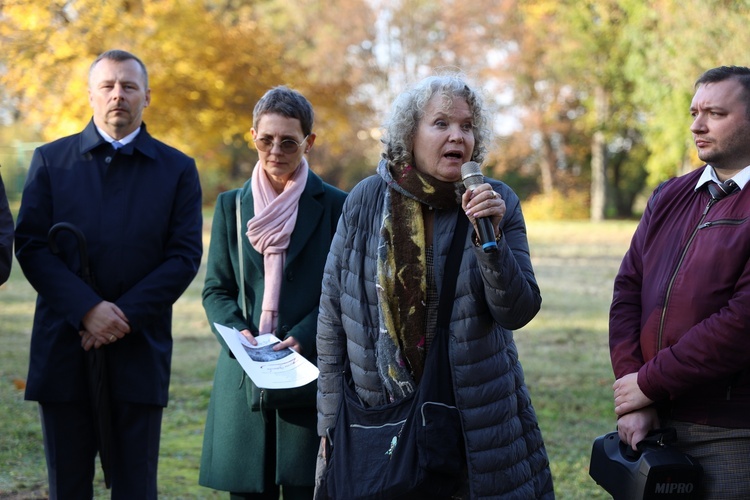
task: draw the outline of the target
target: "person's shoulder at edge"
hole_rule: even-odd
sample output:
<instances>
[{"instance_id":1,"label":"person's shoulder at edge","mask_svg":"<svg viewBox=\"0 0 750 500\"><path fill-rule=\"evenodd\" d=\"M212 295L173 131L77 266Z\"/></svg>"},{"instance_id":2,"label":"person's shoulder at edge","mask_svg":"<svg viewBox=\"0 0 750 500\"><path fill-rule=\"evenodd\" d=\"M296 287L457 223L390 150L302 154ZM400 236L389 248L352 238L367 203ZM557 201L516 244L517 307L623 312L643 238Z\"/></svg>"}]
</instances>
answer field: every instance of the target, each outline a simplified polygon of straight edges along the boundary
<instances>
[{"instance_id":1,"label":"person's shoulder at edge","mask_svg":"<svg viewBox=\"0 0 750 500\"><path fill-rule=\"evenodd\" d=\"M236 195L238 191L242 190L242 187L236 188L221 192L217 196L216 200L213 207L214 213L213 218L215 224L217 220L223 220L228 217L231 212L234 221L234 215L236 208Z\"/></svg>"},{"instance_id":2,"label":"person's shoulder at edge","mask_svg":"<svg viewBox=\"0 0 750 500\"><path fill-rule=\"evenodd\" d=\"M375 196L376 196L379 191L378 186L385 185L385 181L377 174L372 174L357 183L348 194L348 200L353 199L360 200L359 203L365 202Z\"/></svg>"},{"instance_id":3,"label":"person's shoulder at edge","mask_svg":"<svg viewBox=\"0 0 750 500\"><path fill-rule=\"evenodd\" d=\"M345 198L348 196L349 192L346 191L338 187L323 181L324 190L330 195L334 195L338 197Z\"/></svg>"}]
</instances>

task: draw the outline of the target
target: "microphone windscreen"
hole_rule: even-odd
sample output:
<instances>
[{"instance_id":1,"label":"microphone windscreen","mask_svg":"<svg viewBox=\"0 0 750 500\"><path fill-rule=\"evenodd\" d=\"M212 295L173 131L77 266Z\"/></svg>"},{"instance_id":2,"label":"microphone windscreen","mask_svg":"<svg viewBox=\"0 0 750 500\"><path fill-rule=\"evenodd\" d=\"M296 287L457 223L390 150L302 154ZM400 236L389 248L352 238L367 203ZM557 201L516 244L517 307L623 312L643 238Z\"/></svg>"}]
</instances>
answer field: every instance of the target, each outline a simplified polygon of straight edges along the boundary
<instances>
[{"instance_id":1,"label":"microphone windscreen","mask_svg":"<svg viewBox=\"0 0 750 500\"><path fill-rule=\"evenodd\" d=\"M478 185L483 183L483 176L481 173L481 167L479 163L472 161L463 164L461 168L462 179L466 189L471 190Z\"/></svg>"}]
</instances>

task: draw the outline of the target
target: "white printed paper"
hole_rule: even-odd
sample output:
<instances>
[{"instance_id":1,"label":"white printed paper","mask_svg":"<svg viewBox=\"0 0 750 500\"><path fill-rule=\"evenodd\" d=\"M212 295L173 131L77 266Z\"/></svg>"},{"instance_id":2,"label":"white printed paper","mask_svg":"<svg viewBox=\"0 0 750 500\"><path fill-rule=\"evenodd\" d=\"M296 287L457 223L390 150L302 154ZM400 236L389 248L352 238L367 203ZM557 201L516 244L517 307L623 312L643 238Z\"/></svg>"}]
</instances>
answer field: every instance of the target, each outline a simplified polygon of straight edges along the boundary
<instances>
[{"instance_id":1,"label":"white printed paper","mask_svg":"<svg viewBox=\"0 0 750 500\"><path fill-rule=\"evenodd\" d=\"M253 347L237 329L213 323L217 330L222 336L237 360L256 386L260 388L277 389L293 388L305 385L317 379L319 372L318 368L298 353L292 349L288 348L277 351L273 350L272 345L281 341L273 334L264 334L256 336L257 345Z\"/></svg>"}]
</instances>

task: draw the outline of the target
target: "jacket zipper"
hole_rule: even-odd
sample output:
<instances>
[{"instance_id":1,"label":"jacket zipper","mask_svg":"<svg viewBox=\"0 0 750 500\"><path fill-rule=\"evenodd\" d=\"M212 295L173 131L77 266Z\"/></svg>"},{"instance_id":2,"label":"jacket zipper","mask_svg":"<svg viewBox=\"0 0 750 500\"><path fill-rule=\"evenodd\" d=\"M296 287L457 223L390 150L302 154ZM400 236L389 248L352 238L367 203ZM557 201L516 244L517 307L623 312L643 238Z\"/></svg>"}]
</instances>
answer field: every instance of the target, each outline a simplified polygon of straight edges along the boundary
<instances>
[{"instance_id":1,"label":"jacket zipper","mask_svg":"<svg viewBox=\"0 0 750 500\"><path fill-rule=\"evenodd\" d=\"M747 219L731 220L722 220L710 221L705 223L701 225L698 229L702 229L715 226L723 225L734 226L738 226L745 223Z\"/></svg>"},{"instance_id":2,"label":"jacket zipper","mask_svg":"<svg viewBox=\"0 0 750 500\"><path fill-rule=\"evenodd\" d=\"M702 214L701 219L693 231L681 254L676 267L670 279L665 298L665 304L661 314L657 338L657 350L661 350L662 346L663 334L666 312L669 301L675 280L686 254L699 230L718 225L739 225L745 222L745 219L741 220L722 220L703 222L709 210L717 200L711 199L708 203ZM731 400L731 389L738 376L735 376L734 380L728 385L726 395L726 400Z\"/></svg>"},{"instance_id":3,"label":"jacket zipper","mask_svg":"<svg viewBox=\"0 0 750 500\"><path fill-rule=\"evenodd\" d=\"M706 206L697 225L694 229L683 250L671 277L666 292L664 306L660 318L659 326L657 334L657 351L662 350L662 345L665 317L674 284L679 271L686 255L697 233L702 227L706 227L712 223L703 224L709 210L717 200L711 199Z\"/></svg>"}]
</instances>

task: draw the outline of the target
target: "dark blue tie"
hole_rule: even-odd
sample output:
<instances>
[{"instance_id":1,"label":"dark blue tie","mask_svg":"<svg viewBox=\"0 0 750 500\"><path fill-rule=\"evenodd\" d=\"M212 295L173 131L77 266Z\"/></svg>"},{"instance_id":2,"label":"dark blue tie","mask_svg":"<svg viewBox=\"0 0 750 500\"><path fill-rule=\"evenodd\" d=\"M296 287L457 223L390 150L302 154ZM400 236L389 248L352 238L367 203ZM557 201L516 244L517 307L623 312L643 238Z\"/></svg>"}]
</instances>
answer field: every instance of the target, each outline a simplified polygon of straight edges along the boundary
<instances>
[{"instance_id":1,"label":"dark blue tie","mask_svg":"<svg viewBox=\"0 0 750 500\"><path fill-rule=\"evenodd\" d=\"M111 143L113 148L116 150L118 150L124 145L120 142L115 140Z\"/></svg>"},{"instance_id":2,"label":"dark blue tie","mask_svg":"<svg viewBox=\"0 0 750 500\"><path fill-rule=\"evenodd\" d=\"M731 179L723 183L708 183L708 189L710 194L713 199L717 201L722 199L738 190L739 190L739 186Z\"/></svg>"}]
</instances>

